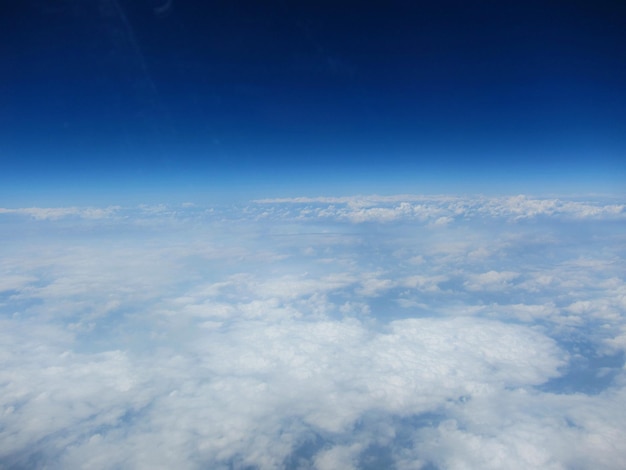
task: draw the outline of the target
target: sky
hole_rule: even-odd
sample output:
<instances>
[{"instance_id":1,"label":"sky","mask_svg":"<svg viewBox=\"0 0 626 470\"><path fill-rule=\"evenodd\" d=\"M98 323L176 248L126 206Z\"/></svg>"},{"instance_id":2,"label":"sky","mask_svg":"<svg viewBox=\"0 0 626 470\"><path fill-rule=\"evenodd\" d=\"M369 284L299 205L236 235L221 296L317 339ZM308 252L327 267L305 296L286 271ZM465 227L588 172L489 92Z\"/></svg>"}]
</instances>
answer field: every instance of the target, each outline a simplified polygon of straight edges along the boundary
<instances>
[{"instance_id":1,"label":"sky","mask_svg":"<svg viewBox=\"0 0 626 470\"><path fill-rule=\"evenodd\" d=\"M462 192L623 192L626 140L626 6L617 1L433 2L300 2L108 0L30 0L4 5L0 28L3 66L0 147L4 198L33 203L51 197L64 201L118 192L128 199L134 191L206 194L214 198L230 190L232 196L298 196L297 189L312 196L326 193Z\"/></svg>"}]
</instances>

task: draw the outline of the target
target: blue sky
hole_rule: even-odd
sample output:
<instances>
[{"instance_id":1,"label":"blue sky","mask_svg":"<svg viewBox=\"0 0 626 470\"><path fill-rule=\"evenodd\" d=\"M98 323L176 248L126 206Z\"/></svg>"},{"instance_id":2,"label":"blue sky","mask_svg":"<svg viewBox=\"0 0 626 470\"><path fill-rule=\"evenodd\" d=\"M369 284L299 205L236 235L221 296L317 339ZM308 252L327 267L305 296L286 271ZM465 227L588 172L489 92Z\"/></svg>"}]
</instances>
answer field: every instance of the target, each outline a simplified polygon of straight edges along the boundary
<instances>
[{"instance_id":1,"label":"blue sky","mask_svg":"<svg viewBox=\"0 0 626 470\"><path fill-rule=\"evenodd\" d=\"M299 3L230 1L164 3L164 9L155 1L104 0L97 2L64 1L47 5L31 0L6 7L0 21L5 74L1 85L5 97L0 120L3 197L40 200L58 193L60 199L84 198L92 191L113 194L126 187L125 198L135 190L147 194L155 188L176 194L189 188L216 193L257 188L260 195L268 185L281 194L342 192L353 186L357 192L432 191L588 191L623 192L626 110L626 8L618 2L387 2L384 6L354 2Z\"/></svg>"}]
</instances>

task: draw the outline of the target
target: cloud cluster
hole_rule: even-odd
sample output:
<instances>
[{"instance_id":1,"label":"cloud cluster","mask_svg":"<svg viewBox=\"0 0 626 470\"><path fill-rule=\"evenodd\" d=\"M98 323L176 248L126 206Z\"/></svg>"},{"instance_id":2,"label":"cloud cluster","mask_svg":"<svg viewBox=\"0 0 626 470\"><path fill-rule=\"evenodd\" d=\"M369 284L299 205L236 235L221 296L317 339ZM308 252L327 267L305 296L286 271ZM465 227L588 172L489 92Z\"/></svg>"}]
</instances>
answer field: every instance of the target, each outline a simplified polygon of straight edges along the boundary
<instances>
[{"instance_id":1,"label":"cloud cluster","mask_svg":"<svg viewBox=\"0 0 626 470\"><path fill-rule=\"evenodd\" d=\"M363 449L377 440L377 429L362 428L354 435L362 417L374 413L388 420L394 417L406 418L446 407L448 403L472 399L509 388L541 383L556 375L564 357L552 340L525 327L462 319L411 319L392 322L382 331L373 330L357 320L329 321L237 321L227 328L207 329L185 336L186 345L146 354L131 354L117 350L97 353L78 353L64 349L70 342L51 327L46 331L28 324L29 335L5 324L2 341L11 348L4 351L3 429L0 435L2 461L7 467L25 465L36 457L51 468L110 468L120 465L132 468L208 465L215 468L240 459L242 464L270 468L280 467L305 440L321 435L326 449L344 441ZM316 455L327 462L338 457ZM57 345L46 339L55 335Z\"/></svg>"},{"instance_id":2,"label":"cloud cluster","mask_svg":"<svg viewBox=\"0 0 626 470\"><path fill-rule=\"evenodd\" d=\"M271 207L287 205L293 207L290 215L303 219L322 217L349 221L354 223L373 222L388 222L408 219L413 220L427 221L435 225L444 225L454 220L482 217L491 218L505 218L513 221L543 217L555 217L573 219L597 218L624 219L626 215L626 205L607 201L586 201L539 198L534 198L523 195L508 197L463 197L441 196L403 196L336 197L265 199L254 201L258 204ZM270 215L271 211L265 208L264 216Z\"/></svg>"},{"instance_id":3,"label":"cloud cluster","mask_svg":"<svg viewBox=\"0 0 626 470\"><path fill-rule=\"evenodd\" d=\"M505 199L403 196L384 198L327 198L261 201L245 207L155 206L103 209L103 218L90 218L83 209L58 210L34 219L32 210L5 212L0 256L0 468L318 468L619 468L626 459L626 377L624 363L626 320L626 276L624 270L623 206L612 201L579 202L518 198Z\"/></svg>"}]
</instances>

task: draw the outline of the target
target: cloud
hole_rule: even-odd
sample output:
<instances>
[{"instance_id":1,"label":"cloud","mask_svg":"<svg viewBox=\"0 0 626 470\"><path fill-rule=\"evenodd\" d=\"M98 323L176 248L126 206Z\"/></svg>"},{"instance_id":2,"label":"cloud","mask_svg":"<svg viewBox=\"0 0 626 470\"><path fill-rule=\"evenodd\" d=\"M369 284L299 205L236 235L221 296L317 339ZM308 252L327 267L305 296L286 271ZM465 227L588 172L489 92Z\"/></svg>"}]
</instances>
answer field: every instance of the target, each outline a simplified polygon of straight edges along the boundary
<instances>
[{"instance_id":1,"label":"cloud","mask_svg":"<svg viewBox=\"0 0 626 470\"><path fill-rule=\"evenodd\" d=\"M499 392L476 398L454 412L455 418L442 421L436 428L424 429L415 434L416 446L413 451L423 457L428 458L441 468L498 468L533 469L592 468L617 469L626 456L626 452L621 444L626 436L622 422L626 416L620 403L625 397L623 392L608 392L598 397L591 397L580 394L566 396L530 393L523 390Z\"/></svg>"},{"instance_id":2,"label":"cloud","mask_svg":"<svg viewBox=\"0 0 626 470\"><path fill-rule=\"evenodd\" d=\"M85 457L98 469L130 461L132 467L145 468L155 464L194 466L201 461L215 468L237 458L267 469L282 463L309 432L325 436L329 443L349 439L357 421L369 411L406 417L446 405L446 401L484 393L485 388L502 388L542 382L555 375L564 358L552 341L527 328L486 321L416 319L393 322L387 332L374 332L357 321L241 321L225 329L203 331L175 354L129 355L119 351L81 355L57 348L43 350L26 345L14 348L2 375L11 384L2 396L5 415L2 437L5 464L19 464L33 445L48 458L58 459L58 468ZM320 469L335 462L353 461L364 444L358 442L316 453L315 461ZM14 347L24 338L11 331Z\"/></svg>"},{"instance_id":3,"label":"cloud","mask_svg":"<svg viewBox=\"0 0 626 470\"><path fill-rule=\"evenodd\" d=\"M523 195L508 197L483 197L431 196L397 195L399 196L370 196L262 199L254 201L266 211L268 207L280 206L297 211L295 216L302 219L314 217L333 218L357 223L370 222L390 222L400 220L416 220L427 221L433 226L444 226L456 220L462 220L470 218L504 218L512 222L541 217L559 218L564 220L581 219L624 219L626 215L626 205L607 202L536 198Z\"/></svg>"},{"instance_id":4,"label":"cloud","mask_svg":"<svg viewBox=\"0 0 626 470\"><path fill-rule=\"evenodd\" d=\"M188 204L115 208L108 216L88 218L83 209L43 210L5 210L0 265L0 468L426 468L619 468L624 460L626 377L624 366L626 288L623 257L623 206L613 200L402 196L264 200L240 207L206 207Z\"/></svg>"},{"instance_id":5,"label":"cloud","mask_svg":"<svg viewBox=\"0 0 626 470\"><path fill-rule=\"evenodd\" d=\"M0 208L0 214L10 214L27 215L37 220L54 220L74 216L89 219L100 219L110 217L116 213L121 208L118 206L110 206L105 208L86 208L70 207L48 208L33 207L29 208L20 208L14 209Z\"/></svg>"},{"instance_id":6,"label":"cloud","mask_svg":"<svg viewBox=\"0 0 626 470\"><path fill-rule=\"evenodd\" d=\"M509 271L499 272L493 270L484 273L476 274L470 274L464 284L465 287L469 290L475 291L488 290L502 290L510 287L510 282L520 276L518 273Z\"/></svg>"},{"instance_id":7,"label":"cloud","mask_svg":"<svg viewBox=\"0 0 626 470\"><path fill-rule=\"evenodd\" d=\"M36 277L25 275L9 275L11 274L3 276L0 280L0 292L20 290L24 288L33 282L36 281Z\"/></svg>"}]
</instances>

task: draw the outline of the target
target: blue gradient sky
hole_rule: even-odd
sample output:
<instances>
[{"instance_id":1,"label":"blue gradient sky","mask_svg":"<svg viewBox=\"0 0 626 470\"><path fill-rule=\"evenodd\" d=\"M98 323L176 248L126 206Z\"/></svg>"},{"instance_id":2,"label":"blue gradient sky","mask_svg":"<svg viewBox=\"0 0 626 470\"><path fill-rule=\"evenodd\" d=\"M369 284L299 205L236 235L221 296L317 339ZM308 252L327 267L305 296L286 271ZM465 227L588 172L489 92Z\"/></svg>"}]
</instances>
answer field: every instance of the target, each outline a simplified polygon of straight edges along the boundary
<instances>
[{"instance_id":1,"label":"blue gradient sky","mask_svg":"<svg viewBox=\"0 0 626 470\"><path fill-rule=\"evenodd\" d=\"M478 192L569 191L623 192L626 169L626 5L616 1L434 2L393 1L374 5L361 2L255 2L249 1L173 2L168 6L152 0L43 1L29 0L4 7L0 27L3 69L0 121L1 196L9 203L52 198L149 196L168 190L183 195L233 193L256 195L310 193L470 191Z\"/></svg>"}]
</instances>

